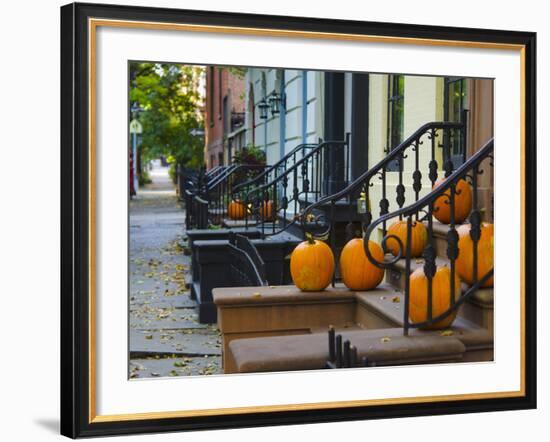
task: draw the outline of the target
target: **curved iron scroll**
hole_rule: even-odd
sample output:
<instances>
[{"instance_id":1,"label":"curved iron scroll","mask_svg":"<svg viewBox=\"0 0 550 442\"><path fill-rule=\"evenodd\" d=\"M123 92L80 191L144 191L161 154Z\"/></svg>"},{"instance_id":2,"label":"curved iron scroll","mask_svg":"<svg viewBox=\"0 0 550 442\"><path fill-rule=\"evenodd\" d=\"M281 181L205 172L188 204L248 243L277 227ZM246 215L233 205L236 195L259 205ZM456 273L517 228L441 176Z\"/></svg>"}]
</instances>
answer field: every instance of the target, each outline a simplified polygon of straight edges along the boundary
<instances>
[{"instance_id":1,"label":"curved iron scroll","mask_svg":"<svg viewBox=\"0 0 550 442\"><path fill-rule=\"evenodd\" d=\"M478 201L478 176L484 173L482 166L486 160L486 166L493 167L494 138L488 142L428 194L412 204L382 216L368 226L364 235L364 249L369 261L381 268L390 268L401 259L405 259L405 285L404 331L406 335L409 328L419 328L432 325L452 314L487 281L493 276L493 268L483 275L478 275L478 246L481 236L482 216ZM444 312L434 317L432 310L432 289L433 279L437 271L435 245L433 230L436 202L443 197L443 204L449 204L450 220L446 237L447 243L446 252L450 270L450 307ZM455 218L455 201L460 192L456 185L462 180L466 180L470 183L472 195L472 209L469 216L470 234L473 246L472 258L472 283L457 300L455 291L459 289L455 284L456 268L455 263L459 255L457 225ZM416 222L427 223L428 241L423 253L423 271L428 281L427 296L427 317L425 321L412 323L409 319L409 298L410 294L409 279L411 272L411 245L412 225ZM368 242L375 231L392 219L406 219L407 227L407 241L403 242L393 235L387 235L384 229L383 248L390 238L398 244L396 255L391 258L386 255L383 262L376 260L369 251Z\"/></svg>"},{"instance_id":2,"label":"curved iron scroll","mask_svg":"<svg viewBox=\"0 0 550 442\"><path fill-rule=\"evenodd\" d=\"M423 125L396 147L389 152L385 157L358 177L341 191L320 199L304 209L301 214L302 223L309 218L316 220L312 213L323 206L330 206L342 201L347 202L350 215L355 211L361 214L363 231L375 217L371 207L380 207L379 215L383 216L390 211L390 202L387 179L388 174L397 174L398 183L395 187L395 195L392 200L401 208L405 206L406 200L406 190L404 184L404 175L409 172L404 170L405 159L409 158L413 165L412 178L413 183L412 188L415 200L419 200L423 176L420 170L429 170L427 177L433 187L438 177L438 161L437 149L443 149L444 157L450 157L450 147L451 133L458 132L462 134L460 138L465 144L466 136L466 113L464 113L461 122L431 122ZM376 178L381 183L381 198L378 204L371 204L370 199L371 191ZM420 160L420 149L429 149L428 162L425 167L421 167ZM331 236L332 225L330 221L318 235L324 237ZM441 144L438 139L443 139ZM396 163L398 168L394 170Z\"/></svg>"}]
</instances>

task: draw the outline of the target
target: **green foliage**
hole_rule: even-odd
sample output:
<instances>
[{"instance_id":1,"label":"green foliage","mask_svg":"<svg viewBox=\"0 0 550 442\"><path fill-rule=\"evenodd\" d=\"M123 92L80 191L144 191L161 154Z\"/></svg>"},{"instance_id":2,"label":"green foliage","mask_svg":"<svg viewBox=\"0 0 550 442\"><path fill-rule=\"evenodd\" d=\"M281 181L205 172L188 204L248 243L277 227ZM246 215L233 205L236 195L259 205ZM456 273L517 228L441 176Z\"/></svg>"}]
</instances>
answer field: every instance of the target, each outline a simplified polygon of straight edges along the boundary
<instances>
[{"instance_id":1,"label":"green foliage","mask_svg":"<svg viewBox=\"0 0 550 442\"><path fill-rule=\"evenodd\" d=\"M265 166L266 162L266 156L264 151L260 148L251 144L236 151L232 159L233 164L256 166L251 168L243 168L234 173L233 180L233 186L249 180L261 173L263 169L261 166Z\"/></svg>"},{"instance_id":2,"label":"green foliage","mask_svg":"<svg viewBox=\"0 0 550 442\"><path fill-rule=\"evenodd\" d=\"M142 170L141 173L138 174L138 182L140 187L141 187L147 184L151 184L153 182L152 181L147 170Z\"/></svg>"},{"instance_id":3,"label":"green foliage","mask_svg":"<svg viewBox=\"0 0 550 442\"><path fill-rule=\"evenodd\" d=\"M247 72L248 68L246 67L241 67L231 66L226 68L228 69L228 70L231 74L240 79L243 79L245 76Z\"/></svg>"},{"instance_id":4,"label":"green foliage","mask_svg":"<svg viewBox=\"0 0 550 442\"><path fill-rule=\"evenodd\" d=\"M191 129L203 129L203 118L201 112L201 98L199 92L199 80L202 74L203 68L176 64L154 63L140 63L132 62L130 66L130 103L137 102L143 110L139 115L139 119L143 126L142 142L140 146L141 164L146 164L147 161L164 155L187 167L198 168L203 162L204 141L201 137L191 136Z\"/></svg>"},{"instance_id":5,"label":"green foliage","mask_svg":"<svg viewBox=\"0 0 550 442\"><path fill-rule=\"evenodd\" d=\"M175 162L171 163L169 163L169 167L168 172L169 177L172 181L175 185L177 181L176 171L176 167L177 167Z\"/></svg>"},{"instance_id":6,"label":"green foliage","mask_svg":"<svg viewBox=\"0 0 550 442\"><path fill-rule=\"evenodd\" d=\"M236 151L232 159L233 164L263 165L266 163L266 159L265 152L261 148L251 144Z\"/></svg>"}]
</instances>

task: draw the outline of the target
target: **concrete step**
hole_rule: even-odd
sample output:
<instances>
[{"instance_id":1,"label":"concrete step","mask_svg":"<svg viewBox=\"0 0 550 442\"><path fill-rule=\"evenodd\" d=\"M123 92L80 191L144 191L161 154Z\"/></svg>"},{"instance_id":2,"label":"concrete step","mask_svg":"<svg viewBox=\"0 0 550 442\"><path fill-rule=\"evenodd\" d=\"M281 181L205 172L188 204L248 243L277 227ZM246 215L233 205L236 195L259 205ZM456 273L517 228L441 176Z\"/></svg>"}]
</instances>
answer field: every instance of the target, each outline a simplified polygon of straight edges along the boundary
<instances>
[{"instance_id":1,"label":"concrete step","mask_svg":"<svg viewBox=\"0 0 550 442\"><path fill-rule=\"evenodd\" d=\"M459 311L458 315L492 332L494 319L493 304L493 287L477 290L470 299L465 302ZM406 276L405 259L401 259L390 269L386 270L386 282L394 288L403 291L405 286ZM424 265L424 260L421 258L413 258L411 261L411 272ZM437 256L436 261L437 266L442 266L449 265L449 260ZM470 287L466 284L462 284L462 292L464 293ZM390 259L389 255L386 259Z\"/></svg>"},{"instance_id":2,"label":"concrete step","mask_svg":"<svg viewBox=\"0 0 550 442\"><path fill-rule=\"evenodd\" d=\"M447 235L450 229L450 226L442 223L434 219L433 224L433 231L434 245L436 250L437 256L442 258L447 259ZM454 227L457 229L461 226L458 224ZM427 229L427 223L425 223L426 227Z\"/></svg>"},{"instance_id":3,"label":"concrete step","mask_svg":"<svg viewBox=\"0 0 550 442\"><path fill-rule=\"evenodd\" d=\"M394 327L403 327L404 317L404 294L390 285L383 284L378 289L366 292L356 292L358 307L356 313L356 323L364 328L371 329ZM466 352L474 352L468 357L471 361L474 355L481 360L492 360L493 340L492 325L490 330L464 316L470 307L464 305L459 308L458 316L450 327L443 331L426 331L414 329L409 330L411 335L424 334L439 334L445 336L453 336L459 339L466 347Z\"/></svg>"},{"instance_id":4,"label":"concrete step","mask_svg":"<svg viewBox=\"0 0 550 442\"><path fill-rule=\"evenodd\" d=\"M328 342L328 333L303 334L291 336L278 336L260 337L235 340L229 343L227 361L224 366L224 373L266 372L323 369L329 357ZM447 363L463 361L466 354L466 348L459 338L434 334L420 334L413 336L404 336L401 327L371 330L346 330L341 332L343 340L349 340L356 348L359 359L367 358L370 366L382 366L433 363Z\"/></svg>"}]
</instances>

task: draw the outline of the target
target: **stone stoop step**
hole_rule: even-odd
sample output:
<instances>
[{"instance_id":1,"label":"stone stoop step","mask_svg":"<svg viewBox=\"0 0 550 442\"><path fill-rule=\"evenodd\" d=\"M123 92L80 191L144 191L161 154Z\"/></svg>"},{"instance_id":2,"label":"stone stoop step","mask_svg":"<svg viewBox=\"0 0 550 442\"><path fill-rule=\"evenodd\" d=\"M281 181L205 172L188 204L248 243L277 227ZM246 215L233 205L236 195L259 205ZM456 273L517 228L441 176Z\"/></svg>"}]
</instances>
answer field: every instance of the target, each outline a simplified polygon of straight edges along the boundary
<instances>
[{"instance_id":1,"label":"stone stoop step","mask_svg":"<svg viewBox=\"0 0 550 442\"><path fill-rule=\"evenodd\" d=\"M391 291L387 289L364 292L357 292L356 297L358 304L358 308L356 320L361 327L364 321L367 328L372 328L368 323L374 321L369 315L376 315L378 320L390 327L403 327L403 319L404 296L401 292ZM432 331L438 333L444 333L445 335L454 336L463 342L466 347L467 351L492 350L493 346L493 335L492 330L489 330L463 317L459 314L450 327L443 331ZM429 331L418 330L413 328L409 330L410 335L414 335L418 333L432 333Z\"/></svg>"},{"instance_id":2,"label":"stone stoop step","mask_svg":"<svg viewBox=\"0 0 550 442\"><path fill-rule=\"evenodd\" d=\"M418 335L404 337L402 328L389 328L387 329L344 331L339 332L344 340L348 339L357 349L360 360L366 356L371 366L400 365L422 363L460 362L467 348L458 338L434 334ZM323 369L329 357L328 348L328 334L325 332L305 335L268 337L236 340L229 344L229 358L234 372L242 373Z\"/></svg>"},{"instance_id":3,"label":"stone stoop step","mask_svg":"<svg viewBox=\"0 0 550 442\"><path fill-rule=\"evenodd\" d=\"M494 295L493 288L483 288L476 291L469 300L466 301L460 309L458 315L472 322L489 330L493 329L494 315L493 307ZM401 291L404 290L406 277L405 259L401 259L386 271L386 281L392 286ZM411 258L411 273L424 265L424 260L421 258ZM439 266L448 266L449 262L446 258L436 257L436 264ZM463 283L462 290L464 292L468 289L468 285Z\"/></svg>"},{"instance_id":4,"label":"stone stoop step","mask_svg":"<svg viewBox=\"0 0 550 442\"><path fill-rule=\"evenodd\" d=\"M214 301L218 309L218 324L223 336L223 348L224 372L293 370L323 368L328 348L328 326L332 325L342 334L355 333L355 339L366 339L365 352L377 348L376 352L362 354L379 365L441 362L450 361L489 361L493 359L493 336L489 331L462 317L457 317L452 326L445 330L419 330L411 328L408 336L403 336L403 310L404 295L392 286L383 284L373 291L357 292L349 290L340 283L321 292L302 292L294 286L219 288L213 290ZM378 347L378 340L387 335L394 344ZM456 346L450 352L447 342L459 342L460 352Z\"/></svg>"}]
</instances>

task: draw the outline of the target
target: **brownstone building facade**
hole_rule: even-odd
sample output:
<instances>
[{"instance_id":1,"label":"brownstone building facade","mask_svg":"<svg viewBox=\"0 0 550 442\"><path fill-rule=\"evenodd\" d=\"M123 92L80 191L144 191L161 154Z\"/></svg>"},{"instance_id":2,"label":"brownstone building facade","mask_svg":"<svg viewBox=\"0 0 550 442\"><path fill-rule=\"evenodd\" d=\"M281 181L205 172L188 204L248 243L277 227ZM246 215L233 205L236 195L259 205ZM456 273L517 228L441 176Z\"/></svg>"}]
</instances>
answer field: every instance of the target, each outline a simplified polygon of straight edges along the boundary
<instances>
[{"instance_id":1,"label":"brownstone building facade","mask_svg":"<svg viewBox=\"0 0 550 442\"><path fill-rule=\"evenodd\" d=\"M213 167L230 163L234 151L244 145L245 119L245 82L242 77L226 68L208 66L206 72L206 108L205 131L205 162L208 169Z\"/></svg>"}]
</instances>

